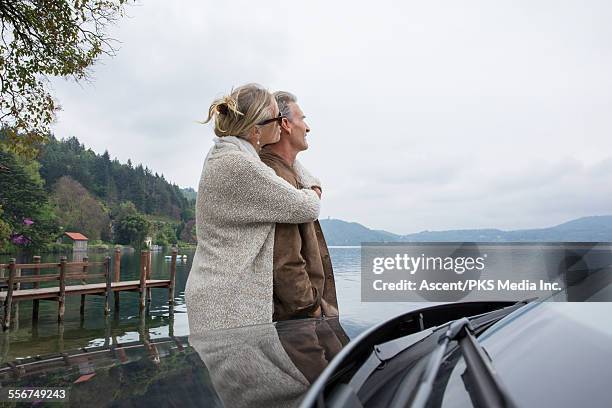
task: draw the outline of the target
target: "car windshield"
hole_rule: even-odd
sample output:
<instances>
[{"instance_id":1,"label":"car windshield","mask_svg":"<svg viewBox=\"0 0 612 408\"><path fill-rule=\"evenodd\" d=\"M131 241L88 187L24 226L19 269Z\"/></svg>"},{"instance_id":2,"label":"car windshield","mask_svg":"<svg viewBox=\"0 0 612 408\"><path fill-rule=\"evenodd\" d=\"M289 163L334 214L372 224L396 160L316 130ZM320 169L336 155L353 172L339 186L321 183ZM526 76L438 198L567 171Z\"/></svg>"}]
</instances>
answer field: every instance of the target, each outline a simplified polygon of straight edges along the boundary
<instances>
[{"instance_id":1,"label":"car windshield","mask_svg":"<svg viewBox=\"0 0 612 408\"><path fill-rule=\"evenodd\" d=\"M496 324L480 336L479 341L488 354L501 382L519 406L540 406L573 407L584 405L584 401L588 399L590 406L609 406L609 380L612 376L612 325L602 325L612 313L612 303L533 303ZM455 407L471 406L471 399L464 378L466 367L464 358L456 353L447 358L447 364L436 380L439 402L430 406Z\"/></svg>"}]
</instances>

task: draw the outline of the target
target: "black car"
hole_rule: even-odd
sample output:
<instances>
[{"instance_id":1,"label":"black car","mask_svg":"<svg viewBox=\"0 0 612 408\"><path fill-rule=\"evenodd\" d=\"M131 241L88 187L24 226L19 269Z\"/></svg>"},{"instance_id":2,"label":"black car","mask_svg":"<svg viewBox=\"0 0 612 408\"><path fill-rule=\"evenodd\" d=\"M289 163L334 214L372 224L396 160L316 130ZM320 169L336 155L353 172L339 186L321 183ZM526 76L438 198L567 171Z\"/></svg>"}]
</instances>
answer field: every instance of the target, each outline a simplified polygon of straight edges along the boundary
<instances>
[{"instance_id":1,"label":"black car","mask_svg":"<svg viewBox=\"0 0 612 408\"><path fill-rule=\"evenodd\" d=\"M441 305L405 314L372 328L347 345L319 377L302 401L302 407L552 407L612 407L612 392L609 386L612 375L612 303L562 303L525 301L516 303L465 303Z\"/></svg>"}]
</instances>

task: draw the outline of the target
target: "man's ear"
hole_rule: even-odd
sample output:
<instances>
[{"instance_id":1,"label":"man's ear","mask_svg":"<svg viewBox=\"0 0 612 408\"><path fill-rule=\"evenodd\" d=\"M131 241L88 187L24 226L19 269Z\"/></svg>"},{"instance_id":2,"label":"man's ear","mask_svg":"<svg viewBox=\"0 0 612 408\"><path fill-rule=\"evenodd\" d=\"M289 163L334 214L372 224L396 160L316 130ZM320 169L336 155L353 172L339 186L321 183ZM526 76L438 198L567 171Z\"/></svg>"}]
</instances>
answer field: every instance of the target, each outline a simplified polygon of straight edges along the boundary
<instances>
[{"instance_id":1,"label":"man's ear","mask_svg":"<svg viewBox=\"0 0 612 408\"><path fill-rule=\"evenodd\" d=\"M290 123L288 118L284 117L281 122L281 129L285 130L285 132L290 133L291 127L290 128Z\"/></svg>"}]
</instances>

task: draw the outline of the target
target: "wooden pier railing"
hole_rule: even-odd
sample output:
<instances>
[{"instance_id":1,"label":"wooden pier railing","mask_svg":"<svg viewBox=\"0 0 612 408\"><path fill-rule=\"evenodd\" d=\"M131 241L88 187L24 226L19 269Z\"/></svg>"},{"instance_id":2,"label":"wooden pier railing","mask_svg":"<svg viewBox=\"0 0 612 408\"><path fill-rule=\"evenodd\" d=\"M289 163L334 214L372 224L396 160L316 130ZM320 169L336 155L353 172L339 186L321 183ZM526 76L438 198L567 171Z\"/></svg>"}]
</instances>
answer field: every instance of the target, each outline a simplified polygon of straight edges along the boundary
<instances>
[{"instance_id":1,"label":"wooden pier railing","mask_svg":"<svg viewBox=\"0 0 612 408\"><path fill-rule=\"evenodd\" d=\"M115 311L119 310L119 293L126 291L139 291L139 310L141 315L145 309L146 303L151 300L150 288L167 288L171 314L173 314L177 251L174 247L172 254L169 279L150 279L151 273L150 251L141 251L140 280L120 281L120 250L116 249L113 264L114 273L111 273L111 258L107 256L103 262L89 262L88 258L84 258L82 262L67 262L66 257L62 257L59 263L40 263L40 257L34 257L33 263L27 264L17 264L15 258L11 259L9 264L0 264L0 283L6 285L6 291L0 292L0 298L4 303L4 314L2 322L4 331L10 327L12 305L18 302L28 300L33 300L32 317L34 322L38 319L39 305L40 300L58 301L58 322L63 322L65 311L65 302L66 296L75 295L81 295L80 315L84 315L85 301L85 295L100 295L105 297L104 308L104 314L110 313L109 300L112 292L115 296ZM58 286L39 287L41 282L58 282ZM102 273L90 273L91 267L102 267ZM22 283L32 283L33 287L29 289L21 289ZM23 270L33 270L34 274L23 276ZM58 272L41 274L41 270L50 269ZM86 283L92 279L103 280L97 283ZM8 276L5 277L4 269L9 271ZM79 284L69 284L77 280Z\"/></svg>"}]
</instances>

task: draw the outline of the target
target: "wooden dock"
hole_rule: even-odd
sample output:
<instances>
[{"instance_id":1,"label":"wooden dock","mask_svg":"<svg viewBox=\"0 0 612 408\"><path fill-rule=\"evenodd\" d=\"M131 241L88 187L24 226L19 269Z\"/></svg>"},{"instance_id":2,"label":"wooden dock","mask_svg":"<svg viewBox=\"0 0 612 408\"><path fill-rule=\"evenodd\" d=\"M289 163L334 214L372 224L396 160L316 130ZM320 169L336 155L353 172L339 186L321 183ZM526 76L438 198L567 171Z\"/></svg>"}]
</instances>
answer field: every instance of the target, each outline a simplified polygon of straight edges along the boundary
<instances>
[{"instance_id":1,"label":"wooden dock","mask_svg":"<svg viewBox=\"0 0 612 408\"><path fill-rule=\"evenodd\" d=\"M65 311L65 302L66 296L81 295L81 302L80 313L84 316L85 299L86 295L96 295L105 297L104 310L105 315L110 313L109 300L113 292L115 300L115 311L119 311L119 292L139 292L139 310L141 315L145 309L146 303L151 301L151 288L167 288L171 315L174 311L174 294L176 271L177 248L173 248L171 258L169 279L150 279L151 273L151 262L150 251L141 251L140 280L120 281L120 262L121 254L120 249L115 249L113 267L111 272L111 257L107 257L101 262L89 262L87 257L81 262L67 262L66 257L62 257L59 263L40 263L40 257L34 257L34 262L30 264L17 264L15 258L11 259L9 264L0 264L0 283L6 284L6 291L0 292L0 299L4 304L4 314L2 322L4 331L10 327L13 304L29 300L33 300L32 317L34 323L38 320L39 304L40 300L58 301L58 322L63 322ZM58 286L40 287L41 282L58 282ZM91 273L91 268L101 267L102 273ZM22 276L23 270L33 270L34 274ZM33 288L21 289L23 283L32 284ZM86 283L92 279L103 280L97 283ZM41 273L42 270L52 270L57 273ZM9 274L6 278L3 270L8 270ZM79 282L70 285L71 280Z\"/></svg>"}]
</instances>

